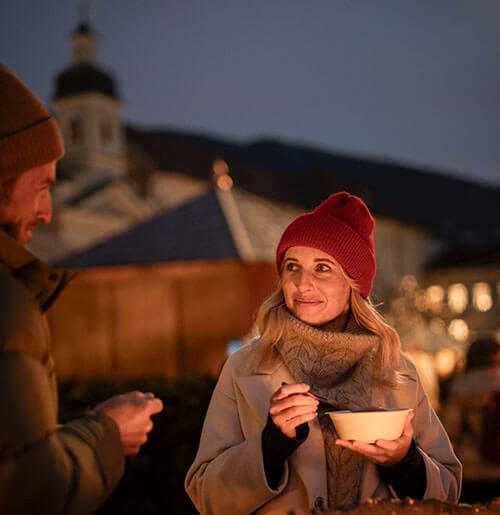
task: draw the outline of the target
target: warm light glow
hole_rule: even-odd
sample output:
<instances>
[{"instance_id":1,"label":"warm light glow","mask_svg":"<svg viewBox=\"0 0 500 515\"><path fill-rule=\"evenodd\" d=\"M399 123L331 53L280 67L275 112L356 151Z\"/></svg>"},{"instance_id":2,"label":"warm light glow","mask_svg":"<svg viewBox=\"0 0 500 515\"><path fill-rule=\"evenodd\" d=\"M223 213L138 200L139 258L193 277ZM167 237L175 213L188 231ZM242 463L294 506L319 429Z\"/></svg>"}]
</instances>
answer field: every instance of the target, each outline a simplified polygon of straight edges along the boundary
<instances>
[{"instance_id":1,"label":"warm light glow","mask_svg":"<svg viewBox=\"0 0 500 515\"><path fill-rule=\"evenodd\" d=\"M440 378L444 378L448 377L454 370L456 363L457 359L455 353L450 349L443 349L437 353L434 358L434 364L436 372Z\"/></svg>"},{"instance_id":2,"label":"warm light glow","mask_svg":"<svg viewBox=\"0 0 500 515\"><path fill-rule=\"evenodd\" d=\"M403 298L397 298L391 301L391 311L395 313L400 315L404 313L405 311L405 303Z\"/></svg>"},{"instance_id":3,"label":"warm light glow","mask_svg":"<svg viewBox=\"0 0 500 515\"><path fill-rule=\"evenodd\" d=\"M422 312L425 311L426 307L426 302L425 293L424 291L420 291L416 293L415 298L415 305L418 310Z\"/></svg>"},{"instance_id":4,"label":"warm light glow","mask_svg":"<svg viewBox=\"0 0 500 515\"><path fill-rule=\"evenodd\" d=\"M428 309L434 312L439 312L442 308L442 304L444 297L445 293L444 288L438 285L433 285L428 287L426 291L426 305Z\"/></svg>"},{"instance_id":5,"label":"warm light glow","mask_svg":"<svg viewBox=\"0 0 500 515\"><path fill-rule=\"evenodd\" d=\"M229 169L228 165L226 161L222 159L217 159L213 162L212 167L212 171L214 175L219 176L223 175L228 174L229 170Z\"/></svg>"},{"instance_id":6,"label":"warm light glow","mask_svg":"<svg viewBox=\"0 0 500 515\"><path fill-rule=\"evenodd\" d=\"M233 186L233 181L229 174L229 167L226 161L222 159L216 159L212 165L212 179L216 186L220 189L225 191L230 190Z\"/></svg>"},{"instance_id":7,"label":"warm light glow","mask_svg":"<svg viewBox=\"0 0 500 515\"><path fill-rule=\"evenodd\" d=\"M441 334L445 331L446 327L445 323L442 319L438 317L433 317L429 322L429 327L432 332L436 334Z\"/></svg>"},{"instance_id":8,"label":"warm light glow","mask_svg":"<svg viewBox=\"0 0 500 515\"><path fill-rule=\"evenodd\" d=\"M448 291L448 305L451 311L456 313L460 313L464 312L467 306L468 302L468 291L465 285L461 283L457 283L450 285Z\"/></svg>"},{"instance_id":9,"label":"warm light glow","mask_svg":"<svg viewBox=\"0 0 500 515\"><path fill-rule=\"evenodd\" d=\"M465 341L468 337L469 333L469 329L467 324L464 320L460 319L455 319L450 322L448 327L448 331L450 335L458 341Z\"/></svg>"},{"instance_id":10,"label":"warm light glow","mask_svg":"<svg viewBox=\"0 0 500 515\"><path fill-rule=\"evenodd\" d=\"M401 289L407 292L410 292L415 291L418 285L416 278L412 275L405 275L401 280L400 285Z\"/></svg>"},{"instance_id":11,"label":"warm light glow","mask_svg":"<svg viewBox=\"0 0 500 515\"><path fill-rule=\"evenodd\" d=\"M472 295L474 308L479 311L484 312L490 310L493 304L490 284L483 282L479 282L474 285Z\"/></svg>"},{"instance_id":12,"label":"warm light glow","mask_svg":"<svg viewBox=\"0 0 500 515\"><path fill-rule=\"evenodd\" d=\"M216 184L219 189L226 191L231 189L233 185L233 181L231 177L228 175L224 175L219 177L216 179Z\"/></svg>"}]
</instances>

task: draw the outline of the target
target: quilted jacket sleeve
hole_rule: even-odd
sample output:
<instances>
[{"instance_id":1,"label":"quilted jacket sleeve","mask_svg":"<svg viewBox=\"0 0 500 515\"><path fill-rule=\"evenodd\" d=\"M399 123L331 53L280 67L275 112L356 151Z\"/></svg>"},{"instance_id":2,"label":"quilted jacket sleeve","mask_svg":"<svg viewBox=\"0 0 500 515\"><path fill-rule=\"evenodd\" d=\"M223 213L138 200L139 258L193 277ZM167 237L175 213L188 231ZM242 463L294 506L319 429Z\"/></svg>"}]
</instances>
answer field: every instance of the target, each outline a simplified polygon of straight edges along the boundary
<instances>
[{"instance_id":1,"label":"quilted jacket sleeve","mask_svg":"<svg viewBox=\"0 0 500 515\"><path fill-rule=\"evenodd\" d=\"M5 274L0 273L0 502L0 514L88 514L95 510L107 497L117 484L123 473L124 456L117 426L110 418L100 413L89 413L62 426L57 423L57 394L47 326L39 308L27 294L24 288Z\"/></svg>"},{"instance_id":2,"label":"quilted jacket sleeve","mask_svg":"<svg viewBox=\"0 0 500 515\"><path fill-rule=\"evenodd\" d=\"M112 420L102 414L90 413L63 426L58 426L51 400L51 386L45 369L37 360L25 354L13 351L0 352L0 449L0 513L17 513L57 514L62 513L82 514L94 511L106 498L117 484L123 472L124 458L117 427Z\"/></svg>"}]
</instances>

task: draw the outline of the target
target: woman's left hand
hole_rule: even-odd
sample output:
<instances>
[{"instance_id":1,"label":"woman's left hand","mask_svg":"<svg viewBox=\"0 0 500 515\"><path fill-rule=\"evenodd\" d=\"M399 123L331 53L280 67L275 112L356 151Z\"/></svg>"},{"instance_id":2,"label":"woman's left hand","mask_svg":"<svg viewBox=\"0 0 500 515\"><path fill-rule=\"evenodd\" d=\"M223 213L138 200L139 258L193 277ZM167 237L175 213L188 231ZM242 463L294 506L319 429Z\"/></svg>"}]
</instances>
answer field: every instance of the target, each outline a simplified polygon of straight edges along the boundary
<instances>
[{"instance_id":1,"label":"woman's left hand","mask_svg":"<svg viewBox=\"0 0 500 515\"><path fill-rule=\"evenodd\" d=\"M336 444L363 455L370 461L377 465L388 466L394 465L403 459L406 455L410 447L414 432L411 423L414 416L413 410L406 417L402 433L400 437L394 440L387 440L379 439L374 444L370 444L359 441L348 441L340 439L336 439Z\"/></svg>"}]
</instances>

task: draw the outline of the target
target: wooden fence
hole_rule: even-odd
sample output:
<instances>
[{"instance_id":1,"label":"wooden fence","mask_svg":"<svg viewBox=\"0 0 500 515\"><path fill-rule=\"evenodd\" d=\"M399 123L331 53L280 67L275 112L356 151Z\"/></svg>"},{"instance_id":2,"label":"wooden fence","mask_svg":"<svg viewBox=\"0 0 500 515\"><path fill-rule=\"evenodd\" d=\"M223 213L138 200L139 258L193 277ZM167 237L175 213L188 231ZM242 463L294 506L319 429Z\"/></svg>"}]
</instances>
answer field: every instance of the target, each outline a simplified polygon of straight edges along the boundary
<instances>
[{"instance_id":1,"label":"wooden fence","mask_svg":"<svg viewBox=\"0 0 500 515\"><path fill-rule=\"evenodd\" d=\"M277 278L273 263L244 263L237 261L215 261L161 264L149 266L127 266L98 268L82 270L75 280L70 284L49 312L48 318L52 333L58 377L86 379L100 377L128 378L158 374L173 378L191 372L205 372L217 374L224 360L228 341L241 338L250 328L259 305L275 289Z\"/></svg>"}]
</instances>

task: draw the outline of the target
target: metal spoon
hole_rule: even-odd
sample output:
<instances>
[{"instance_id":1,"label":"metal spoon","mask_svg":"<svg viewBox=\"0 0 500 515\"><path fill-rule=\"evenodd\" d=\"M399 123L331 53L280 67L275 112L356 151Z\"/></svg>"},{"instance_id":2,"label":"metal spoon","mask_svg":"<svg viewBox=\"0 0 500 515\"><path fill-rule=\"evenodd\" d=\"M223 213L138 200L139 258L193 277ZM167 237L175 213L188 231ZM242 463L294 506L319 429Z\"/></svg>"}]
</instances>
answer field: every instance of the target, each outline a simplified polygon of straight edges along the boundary
<instances>
[{"instance_id":1,"label":"metal spoon","mask_svg":"<svg viewBox=\"0 0 500 515\"><path fill-rule=\"evenodd\" d=\"M316 394L310 391L306 391L308 392L303 392L302 394L309 396L314 399L321 403L323 403L329 405L333 407L336 407L334 403L327 398L318 394ZM284 382L282 382L282 386L288 385L288 383Z\"/></svg>"}]
</instances>

